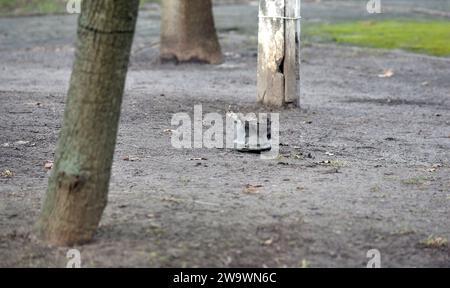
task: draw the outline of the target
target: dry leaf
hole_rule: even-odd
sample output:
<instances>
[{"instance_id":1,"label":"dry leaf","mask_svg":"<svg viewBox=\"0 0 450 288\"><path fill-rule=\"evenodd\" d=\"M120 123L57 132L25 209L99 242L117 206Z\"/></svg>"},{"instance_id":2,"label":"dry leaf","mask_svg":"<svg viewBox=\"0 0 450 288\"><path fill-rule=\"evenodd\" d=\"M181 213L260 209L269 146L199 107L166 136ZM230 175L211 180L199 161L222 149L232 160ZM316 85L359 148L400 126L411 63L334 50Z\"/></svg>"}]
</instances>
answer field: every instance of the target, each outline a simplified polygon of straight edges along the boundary
<instances>
[{"instance_id":1,"label":"dry leaf","mask_svg":"<svg viewBox=\"0 0 450 288\"><path fill-rule=\"evenodd\" d=\"M383 72L383 74L379 74L378 77L381 78L389 78L393 76L394 74L393 70L391 69L385 69Z\"/></svg>"},{"instance_id":2,"label":"dry leaf","mask_svg":"<svg viewBox=\"0 0 450 288\"><path fill-rule=\"evenodd\" d=\"M17 141L13 144L20 145L25 145L31 142L29 141L24 141L20 140L22 141Z\"/></svg>"},{"instance_id":3,"label":"dry leaf","mask_svg":"<svg viewBox=\"0 0 450 288\"><path fill-rule=\"evenodd\" d=\"M46 162L45 160L44 168L48 170L51 170L53 167L53 163L54 165L53 161L49 160L47 160Z\"/></svg>"},{"instance_id":4,"label":"dry leaf","mask_svg":"<svg viewBox=\"0 0 450 288\"><path fill-rule=\"evenodd\" d=\"M273 238L271 238L263 242L264 247L265 246L269 246L273 244Z\"/></svg>"},{"instance_id":5,"label":"dry leaf","mask_svg":"<svg viewBox=\"0 0 450 288\"><path fill-rule=\"evenodd\" d=\"M294 154L293 157L295 159L302 159L302 156L298 154Z\"/></svg>"},{"instance_id":6,"label":"dry leaf","mask_svg":"<svg viewBox=\"0 0 450 288\"><path fill-rule=\"evenodd\" d=\"M15 174L11 171L7 169L5 170L1 173L2 177L8 178L12 178L14 175Z\"/></svg>"},{"instance_id":7,"label":"dry leaf","mask_svg":"<svg viewBox=\"0 0 450 288\"><path fill-rule=\"evenodd\" d=\"M124 161L128 161L132 162L139 161L140 159L140 158L132 156L127 156L123 158Z\"/></svg>"},{"instance_id":8,"label":"dry leaf","mask_svg":"<svg viewBox=\"0 0 450 288\"><path fill-rule=\"evenodd\" d=\"M256 194L260 193L259 188L264 187L261 185L254 185L248 184L244 187L243 191L244 193L249 194Z\"/></svg>"},{"instance_id":9,"label":"dry leaf","mask_svg":"<svg viewBox=\"0 0 450 288\"><path fill-rule=\"evenodd\" d=\"M429 167L427 170L429 172L433 172L437 171L438 168L442 167L442 164L436 163L438 164L433 164L430 169Z\"/></svg>"}]
</instances>

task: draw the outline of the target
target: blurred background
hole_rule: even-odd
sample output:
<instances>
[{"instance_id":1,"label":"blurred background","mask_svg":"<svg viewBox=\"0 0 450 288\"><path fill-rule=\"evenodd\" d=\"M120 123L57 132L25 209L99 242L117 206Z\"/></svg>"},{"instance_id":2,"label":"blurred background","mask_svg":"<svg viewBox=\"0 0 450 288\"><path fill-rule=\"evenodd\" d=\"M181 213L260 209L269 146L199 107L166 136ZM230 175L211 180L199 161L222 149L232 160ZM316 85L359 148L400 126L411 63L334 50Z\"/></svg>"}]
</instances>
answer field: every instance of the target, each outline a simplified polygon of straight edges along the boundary
<instances>
[{"instance_id":1,"label":"blurred background","mask_svg":"<svg viewBox=\"0 0 450 288\"><path fill-rule=\"evenodd\" d=\"M311 42L334 42L346 45L352 45L405 50L439 56L450 56L450 0L380 0L381 13L368 13L366 6L369 0L302 0L303 32L303 42L306 46ZM253 36L254 43L257 33L257 19L258 1L242 0L215 0L215 13L218 30ZM0 0L0 16L7 17L22 16L33 16L49 14L69 16L66 10L67 0ZM149 16L154 20L158 20L160 0L142 0L142 10L145 16ZM158 23L146 27L155 27L151 32L159 33Z\"/></svg>"}]
</instances>

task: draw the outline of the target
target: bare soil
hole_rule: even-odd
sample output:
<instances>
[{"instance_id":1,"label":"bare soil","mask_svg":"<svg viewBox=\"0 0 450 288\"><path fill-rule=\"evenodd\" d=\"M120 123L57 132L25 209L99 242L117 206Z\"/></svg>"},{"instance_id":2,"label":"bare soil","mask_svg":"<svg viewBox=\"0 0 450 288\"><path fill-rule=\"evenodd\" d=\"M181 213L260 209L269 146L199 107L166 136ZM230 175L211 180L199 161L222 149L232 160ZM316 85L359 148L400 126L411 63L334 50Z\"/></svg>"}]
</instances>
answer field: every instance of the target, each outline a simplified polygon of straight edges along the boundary
<instances>
[{"instance_id":1,"label":"bare soil","mask_svg":"<svg viewBox=\"0 0 450 288\"><path fill-rule=\"evenodd\" d=\"M366 251L379 248L383 267L450 267L449 246L438 247L422 242L430 236L450 239L449 209L450 201L450 59L393 51L337 46L330 44L307 44L302 49L302 109L273 110L280 113L282 156L275 160L261 160L258 155L242 153L224 149L174 149L170 144L171 116L178 112L193 113L193 105L202 104L204 112L220 112L223 116L230 106L236 111L269 111L256 105L256 6L218 6L216 12L220 39L227 60L220 66L160 64L158 60L159 12L154 8L141 12L123 108L108 205L93 243L80 247L84 267L134 266L147 267L296 267L308 265L312 267L366 267ZM46 188L49 171L44 168L45 161L53 159L71 69L76 23L75 16L54 16L0 19L0 171L11 170L13 177L0 176L0 267L65 267L67 248L49 247L35 239L32 232ZM256 194L243 193L246 184L263 185ZM394 76L387 78L377 77L386 69L392 69ZM208 159L200 161L190 159L199 157Z\"/></svg>"}]
</instances>

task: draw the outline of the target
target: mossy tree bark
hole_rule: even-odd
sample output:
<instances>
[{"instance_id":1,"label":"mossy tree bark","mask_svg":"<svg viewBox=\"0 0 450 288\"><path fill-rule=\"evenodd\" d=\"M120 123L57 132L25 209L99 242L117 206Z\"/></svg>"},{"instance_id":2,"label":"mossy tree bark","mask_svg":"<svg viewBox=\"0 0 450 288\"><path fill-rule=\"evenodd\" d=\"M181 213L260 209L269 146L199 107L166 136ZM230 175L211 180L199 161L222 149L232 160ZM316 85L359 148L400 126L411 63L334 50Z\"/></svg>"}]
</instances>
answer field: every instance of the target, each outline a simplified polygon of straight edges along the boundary
<instances>
[{"instance_id":1,"label":"mossy tree bark","mask_svg":"<svg viewBox=\"0 0 450 288\"><path fill-rule=\"evenodd\" d=\"M83 1L81 14L79 19L77 46L64 117L64 122L59 138L55 162L42 212L37 224L39 234L45 242L56 245L68 245L81 244L91 240L97 228L107 201L107 196L123 93L138 10L139 0L96 0L94 1Z\"/></svg>"},{"instance_id":2,"label":"mossy tree bark","mask_svg":"<svg viewBox=\"0 0 450 288\"><path fill-rule=\"evenodd\" d=\"M163 0L161 31L161 37L160 56L163 61L190 62L204 62L212 64L217 64L221 63L223 59L220 46L214 24L214 20L212 10L212 4L211 0Z\"/></svg>"}]
</instances>

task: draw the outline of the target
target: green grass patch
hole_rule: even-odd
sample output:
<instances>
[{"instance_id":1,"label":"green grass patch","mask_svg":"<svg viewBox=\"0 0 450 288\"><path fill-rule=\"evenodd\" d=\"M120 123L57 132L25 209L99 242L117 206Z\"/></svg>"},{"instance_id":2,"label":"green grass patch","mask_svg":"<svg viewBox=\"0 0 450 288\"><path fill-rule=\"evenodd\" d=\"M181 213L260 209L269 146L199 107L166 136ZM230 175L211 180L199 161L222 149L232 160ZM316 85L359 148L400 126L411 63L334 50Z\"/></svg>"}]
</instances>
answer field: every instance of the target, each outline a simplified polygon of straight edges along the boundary
<instances>
[{"instance_id":1,"label":"green grass patch","mask_svg":"<svg viewBox=\"0 0 450 288\"><path fill-rule=\"evenodd\" d=\"M308 27L308 23L304 23L304 31L307 41L333 41L339 43L347 43L369 47L393 49L402 49L415 52L441 56L450 56L450 21L437 20L429 21L393 20L381 20L379 21L360 21L326 24L316 24Z\"/></svg>"}]
</instances>

